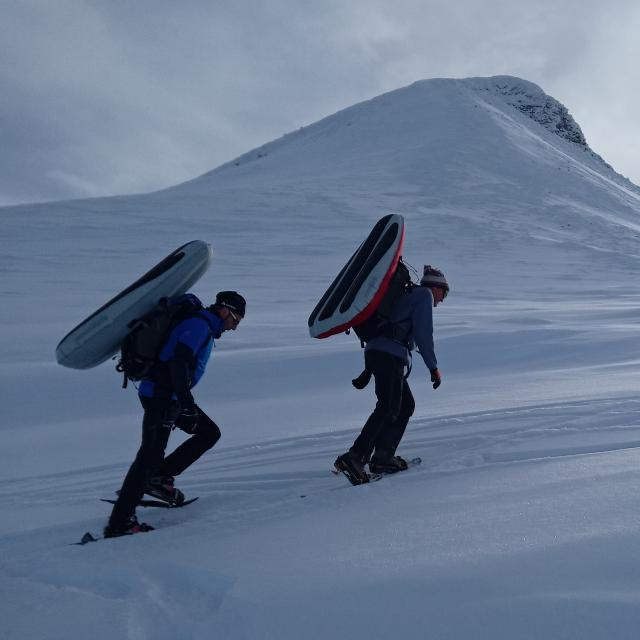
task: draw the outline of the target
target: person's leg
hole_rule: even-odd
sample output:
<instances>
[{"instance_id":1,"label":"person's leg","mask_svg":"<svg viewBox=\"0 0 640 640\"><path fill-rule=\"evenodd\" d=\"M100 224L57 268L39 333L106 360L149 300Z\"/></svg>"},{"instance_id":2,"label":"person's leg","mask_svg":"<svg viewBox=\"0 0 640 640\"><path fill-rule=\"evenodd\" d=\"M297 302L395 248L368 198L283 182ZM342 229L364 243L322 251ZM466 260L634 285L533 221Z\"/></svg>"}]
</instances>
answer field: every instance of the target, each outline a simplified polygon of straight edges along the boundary
<instances>
[{"instance_id":1,"label":"person's leg","mask_svg":"<svg viewBox=\"0 0 640 640\"><path fill-rule=\"evenodd\" d=\"M377 401L376 406L350 450L352 454L357 455L364 463L368 461L378 440L385 437L386 432L395 422L401 408L405 366L402 360L390 354L378 351L368 351L365 355L365 361L367 368L374 376Z\"/></svg>"},{"instance_id":2,"label":"person's leg","mask_svg":"<svg viewBox=\"0 0 640 640\"><path fill-rule=\"evenodd\" d=\"M221 431L214 421L209 418L198 406L198 423L192 435L164 459L157 471L157 475L174 477L179 475L217 443L221 436ZM181 429L179 416L174 425Z\"/></svg>"},{"instance_id":3,"label":"person's leg","mask_svg":"<svg viewBox=\"0 0 640 640\"><path fill-rule=\"evenodd\" d=\"M401 403L399 412L394 422L386 429L381 432L375 443L375 449L374 458L381 460L393 458L397 448L405 432L409 420L415 409L415 401L408 383L405 379L403 382Z\"/></svg>"},{"instance_id":4,"label":"person's leg","mask_svg":"<svg viewBox=\"0 0 640 640\"><path fill-rule=\"evenodd\" d=\"M125 478L117 500L113 508L109 521L109 527L116 530L126 525L130 517L134 515L137 504L143 495L146 482L155 469L160 466L172 427L173 421L171 408L166 401L149 398L141 398L141 402L144 408L144 414L142 426L142 442L137 454Z\"/></svg>"}]
</instances>

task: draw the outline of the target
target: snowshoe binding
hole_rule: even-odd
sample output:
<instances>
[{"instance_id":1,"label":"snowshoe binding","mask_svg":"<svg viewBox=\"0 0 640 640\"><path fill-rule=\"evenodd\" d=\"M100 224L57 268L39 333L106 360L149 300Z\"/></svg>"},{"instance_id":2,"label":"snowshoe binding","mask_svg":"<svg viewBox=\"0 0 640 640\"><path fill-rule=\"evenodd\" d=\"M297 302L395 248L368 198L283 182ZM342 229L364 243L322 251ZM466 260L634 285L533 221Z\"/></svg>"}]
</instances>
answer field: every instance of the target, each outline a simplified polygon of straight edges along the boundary
<instances>
[{"instance_id":1,"label":"snowshoe binding","mask_svg":"<svg viewBox=\"0 0 640 640\"><path fill-rule=\"evenodd\" d=\"M155 528L145 523L139 523L135 515L130 517L124 525L120 526L115 526L110 524L105 527L103 533L105 539L110 538L152 531Z\"/></svg>"},{"instance_id":2,"label":"snowshoe binding","mask_svg":"<svg viewBox=\"0 0 640 640\"><path fill-rule=\"evenodd\" d=\"M396 455L391 457L381 458L373 457L369 463L369 469L371 473L378 474L385 474L396 473L408 469L408 463L401 457Z\"/></svg>"},{"instance_id":3,"label":"snowshoe binding","mask_svg":"<svg viewBox=\"0 0 640 640\"><path fill-rule=\"evenodd\" d=\"M185 499L183 492L174 487L174 478L170 476L157 476L150 479L145 486L145 493L172 506L180 506L184 503Z\"/></svg>"}]
</instances>

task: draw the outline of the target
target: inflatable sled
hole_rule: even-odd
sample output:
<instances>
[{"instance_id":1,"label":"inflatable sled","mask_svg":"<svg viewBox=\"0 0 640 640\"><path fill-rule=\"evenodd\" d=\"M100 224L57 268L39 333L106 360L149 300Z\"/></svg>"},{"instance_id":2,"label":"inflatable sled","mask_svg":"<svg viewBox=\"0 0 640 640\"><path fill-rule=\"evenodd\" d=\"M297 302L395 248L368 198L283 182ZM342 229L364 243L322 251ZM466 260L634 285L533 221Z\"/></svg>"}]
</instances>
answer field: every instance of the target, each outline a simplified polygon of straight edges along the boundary
<instances>
[{"instance_id":1,"label":"inflatable sled","mask_svg":"<svg viewBox=\"0 0 640 640\"><path fill-rule=\"evenodd\" d=\"M341 271L322 297L310 316L308 322L310 336L316 338L324 338L344 331L355 325L362 323L374 312L386 292L401 255L404 239L404 218L398 214L390 214L380 219L367 237Z\"/></svg>"},{"instance_id":2,"label":"inflatable sled","mask_svg":"<svg viewBox=\"0 0 640 640\"><path fill-rule=\"evenodd\" d=\"M132 321L146 314L164 297L170 297L184 293L205 273L212 259L212 249L206 242L195 240L184 245L177 249L130 286L112 299L76 327L61 340L56 349L56 358L58 363L66 367L77 369L86 369L96 366L110 358L119 351L120 345L129 332Z\"/></svg>"}]
</instances>

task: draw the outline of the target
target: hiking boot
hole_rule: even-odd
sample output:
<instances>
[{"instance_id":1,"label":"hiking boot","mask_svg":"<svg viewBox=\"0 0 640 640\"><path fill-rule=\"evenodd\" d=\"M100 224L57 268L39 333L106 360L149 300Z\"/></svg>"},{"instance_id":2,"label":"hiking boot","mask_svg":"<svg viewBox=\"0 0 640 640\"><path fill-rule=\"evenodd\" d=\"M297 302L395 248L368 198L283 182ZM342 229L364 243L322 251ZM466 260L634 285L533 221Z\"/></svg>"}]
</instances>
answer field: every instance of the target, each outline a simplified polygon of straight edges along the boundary
<instances>
[{"instance_id":1,"label":"hiking boot","mask_svg":"<svg viewBox=\"0 0 640 640\"><path fill-rule=\"evenodd\" d=\"M125 524L121 526L108 524L103 530L104 538L112 538L127 535L131 535L142 532L146 532L154 530L154 527L145 523L139 523L135 515L133 515L127 520Z\"/></svg>"},{"instance_id":2,"label":"hiking boot","mask_svg":"<svg viewBox=\"0 0 640 640\"><path fill-rule=\"evenodd\" d=\"M174 487L174 478L170 476L157 476L149 479L145 486L144 492L153 497L172 505L177 506L182 504L185 498L183 493L178 489Z\"/></svg>"},{"instance_id":3,"label":"hiking boot","mask_svg":"<svg viewBox=\"0 0 640 640\"><path fill-rule=\"evenodd\" d=\"M335 468L346 476L353 485L357 485L367 483L369 482L369 477L364 468L362 460L357 456L349 452L347 452L336 459L334 464Z\"/></svg>"},{"instance_id":4,"label":"hiking boot","mask_svg":"<svg viewBox=\"0 0 640 640\"><path fill-rule=\"evenodd\" d=\"M394 473L405 470L409 467L407 463L401 456L394 456L383 458L378 458L374 456L369 463L369 472L378 474L383 473Z\"/></svg>"}]
</instances>

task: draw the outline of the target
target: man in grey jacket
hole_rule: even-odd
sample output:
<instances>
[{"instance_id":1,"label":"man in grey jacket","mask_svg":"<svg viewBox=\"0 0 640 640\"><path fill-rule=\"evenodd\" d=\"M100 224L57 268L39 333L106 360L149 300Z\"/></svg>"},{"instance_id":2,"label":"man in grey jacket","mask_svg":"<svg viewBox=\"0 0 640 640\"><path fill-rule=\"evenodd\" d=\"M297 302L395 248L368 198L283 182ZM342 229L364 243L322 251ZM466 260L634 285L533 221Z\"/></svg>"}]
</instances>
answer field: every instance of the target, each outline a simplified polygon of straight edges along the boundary
<instances>
[{"instance_id":1,"label":"man in grey jacket","mask_svg":"<svg viewBox=\"0 0 640 640\"><path fill-rule=\"evenodd\" d=\"M449 285L442 271L430 266L426 266L419 286L409 286L397 299L390 316L389 330L367 341L365 352L365 370L374 376L377 401L376 406L350 450L335 460L336 469L343 472L353 484L363 484L370 480L363 466L368 462L370 471L374 473L402 471L407 468L407 462L395 454L415 407L415 402L408 383L405 371L410 367L411 353L416 346L430 372L433 388L437 389L442 382L434 350L432 309L443 301L449 291Z\"/></svg>"}]
</instances>

